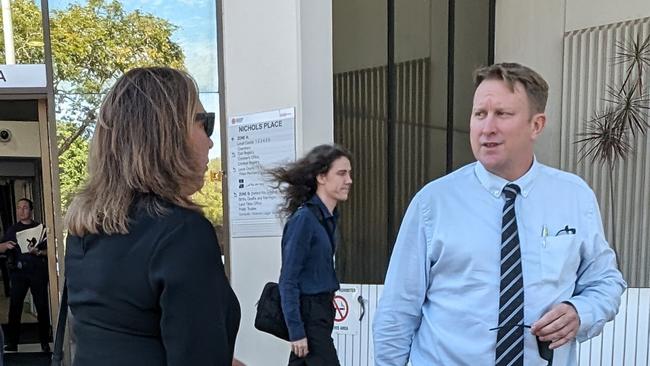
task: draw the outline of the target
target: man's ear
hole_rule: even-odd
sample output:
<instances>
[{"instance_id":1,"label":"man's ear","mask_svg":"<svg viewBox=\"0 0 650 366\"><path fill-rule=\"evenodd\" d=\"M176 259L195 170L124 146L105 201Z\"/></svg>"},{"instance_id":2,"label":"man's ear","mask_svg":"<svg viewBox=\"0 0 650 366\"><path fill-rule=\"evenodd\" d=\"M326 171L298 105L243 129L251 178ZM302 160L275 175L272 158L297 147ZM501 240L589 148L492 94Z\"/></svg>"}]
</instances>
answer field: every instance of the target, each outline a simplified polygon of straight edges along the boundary
<instances>
[{"instance_id":1,"label":"man's ear","mask_svg":"<svg viewBox=\"0 0 650 366\"><path fill-rule=\"evenodd\" d=\"M538 113L534 115L533 116L531 120L532 127L531 132L531 138L533 141L537 139L542 132L545 126L546 122L546 117L545 113Z\"/></svg>"}]
</instances>

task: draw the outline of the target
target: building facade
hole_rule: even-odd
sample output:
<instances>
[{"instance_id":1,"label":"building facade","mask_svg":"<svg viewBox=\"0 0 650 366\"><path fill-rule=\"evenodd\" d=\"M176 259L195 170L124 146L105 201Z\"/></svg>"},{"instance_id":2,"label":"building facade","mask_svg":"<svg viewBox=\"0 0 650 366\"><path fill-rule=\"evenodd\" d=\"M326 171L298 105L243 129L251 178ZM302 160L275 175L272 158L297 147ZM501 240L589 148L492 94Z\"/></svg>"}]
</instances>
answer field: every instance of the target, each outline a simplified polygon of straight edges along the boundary
<instances>
[{"instance_id":1,"label":"building facade","mask_svg":"<svg viewBox=\"0 0 650 366\"><path fill-rule=\"evenodd\" d=\"M550 84L546 129L537 145L536 158L545 164L579 174L596 190L608 239L618 254L619 264L630 287L647 290L650 286L650 138L641 132L630 137L633 153L612 167L584 157L583 145L576 142L590 132L588 122L605 106L609 88L626 82L626 64L617 62L621 46L650 37L650 3L646 0L387 0L230 0L195 2L180 1L172 2L179 13L184 3L206 3L204 28L194 31L208 43L190 45L190 70L207 76L198 80L204 106L219 110L221 123L221 166L223 182L225 262L243 311L235 355L249 365L279 365L287 362L289 346L253 328L255 305L265 282L278 280L280 265L280 235L256 236L233 235L228 210L234 203L228 187L232 153L226 143L229 117L289 108L295 108L295 152L298 157L317 144L337 142L353 150L354 184L350 200L342 206L343 243L336 255L337 270L343 283L381 286L401 218L412 195L424 184L474 160L469 145L469 119L473 95L472 72L477 66L508 61L523 63L540 72ZM6 89L1 93L2 105L33 99L39 113L27 122L39 122L41 156L37 166L45 175L40 192L44 215L61 241L56 144L52 51L46 41L42 62L48 66L48 85L35 93ZM58 309L56 267L62 268L63 250L62 245L51 250L52 310ZM18 118L1 113L0 125ZM639 80L646 89L650 82L646 72ZM62 10L72 2L54 0ZM0 154L8 162L16 157ZM47 9L48 1L41 0L42 8ZM649 65L649 49L643 57Z\"/></svg>"},{"instance_id":2,"label":"building facade","mask_svg":"<svg viewBox=\"0 0 650 366\"><path fill-rule=\"evenodd\" d=\"M424 183L472 160L468 140L468 126L472 92L471 71L477 66L493 62L513 61L523 63L540 72L550 84L547 125L536 152L537 159L551 166L575 172L591 183L598 196L609 240L617 250L622 270L631 287L646 288L650 286L648 235L650 188L647 162L648 136L635 136L636 153L614 169L615 215L612 219L606 168L581 158L577 141L586 128L584 124L605 95L606 83L624 75L610 59L616 55L616 43L629 40L633 31L647 37L650 3L642 0L628 0L614 3L606 0L386 1L291 1L225 0L221 3L223 52L223 117L295 105L297 113L296 139L298 156L316 144L335 141L353 149L354 185L351 200L343 206L345 242L336 259L344 282L381 284L400 217L412 194ZM230 238L231 281L242 302L243 314L237 353L251 364L283 364L288 356L288 346L253 329L254 305L265 281L276 280L280 269L279 236L263 238ZM618 228L614 238L612 228Z\"/></svg>"}]
</instances>

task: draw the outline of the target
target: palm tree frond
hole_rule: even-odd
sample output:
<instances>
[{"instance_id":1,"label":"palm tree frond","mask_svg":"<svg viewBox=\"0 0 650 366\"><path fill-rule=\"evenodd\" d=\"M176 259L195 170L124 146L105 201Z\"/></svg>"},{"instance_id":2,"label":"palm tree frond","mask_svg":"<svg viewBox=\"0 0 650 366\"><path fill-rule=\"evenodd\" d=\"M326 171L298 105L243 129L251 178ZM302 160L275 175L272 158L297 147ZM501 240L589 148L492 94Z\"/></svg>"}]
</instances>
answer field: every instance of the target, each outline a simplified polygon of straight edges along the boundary
<instances>
[{"instance_id":1,"label":"palm tree frond","mask_svg":"<svg viewBox=\"0 0 650 366\"><path fill-rule=\"evenodd\" d=\"M616 47L617 51L613 60L613 65L622 64L627 64L625 72L626 76L621 86L621 89L625 88L629 80L631 79L636 69L639 90L641 90L641 83L644 67L650 66L650 34L643 40L641 40L641 34L637 32L636 37L630 36L628 42L618 41L616 43Z\"/></svg>"},{"instance_id":2,"label":"palm tree frond","mask_svg":"<svg viewBox=\"0 0 650 366\"><path fill-rule=\"evenodd\" d=\"M594 162L599 161L611 164L617 160L627 158L632 149L628 135L625 131L621 129L619 111L612 107L609 107L602 111L596 113L594 118L588 121L586 132L578 134L581 138L574 143L583 145L580 150L581 160L588 157Z\"/></svg>"},{"instance_id":3,"label":"palm tree frond","mask_svg":"<svg viewBox=\"0 0 650 366\"><path fill-rule=\"evenodd\" d=\"M611 118L616 126L622 130L628 129L634 137L638 133L645 134L650 125L648 122L648 109L650 109L650 95L644 92L640 93L637 88L638 81L631 85L619 90L609 86L607 91L608 97L602 99L609 107L608 111L612 114ZM602 118L602 115L597 114L594 120Z\"/></svg>"}]
</instances>

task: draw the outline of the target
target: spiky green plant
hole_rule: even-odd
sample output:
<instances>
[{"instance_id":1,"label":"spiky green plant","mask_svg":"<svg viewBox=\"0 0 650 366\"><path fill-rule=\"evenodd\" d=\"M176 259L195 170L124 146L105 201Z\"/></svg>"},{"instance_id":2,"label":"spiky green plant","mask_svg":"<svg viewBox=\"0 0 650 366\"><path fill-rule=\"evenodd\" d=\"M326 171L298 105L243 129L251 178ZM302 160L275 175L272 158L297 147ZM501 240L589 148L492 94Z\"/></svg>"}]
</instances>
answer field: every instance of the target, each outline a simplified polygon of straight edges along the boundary
<instances>
[{"instance_id":1,"label":"spiky green plant","mask_svg":"<svg viewBox=\"0 0 650 366\"><path fill-rule=\"evenodd\" d=\"M646 68L650 66L650 34L643 41L638 33L626 42L620 42L616 43L617 53L613 60L613 65L626 64L624 81L618 87L608 86L607 95L603 100L603 108L595 112L593 117L586 122L586 132L579 134L580 139L575 142L582 145L579 151L580 160L589 159L594 163L607 166L609 174L611 211L612 219L615 219L614 208L614 172L619 162L625 161L634 150L632 139L639 135L646 135L649 126L648 113L650 99L647 92L643 87L643 79ZM616 239L615 225L611 236Z\"/></svg>"}]
</instances>

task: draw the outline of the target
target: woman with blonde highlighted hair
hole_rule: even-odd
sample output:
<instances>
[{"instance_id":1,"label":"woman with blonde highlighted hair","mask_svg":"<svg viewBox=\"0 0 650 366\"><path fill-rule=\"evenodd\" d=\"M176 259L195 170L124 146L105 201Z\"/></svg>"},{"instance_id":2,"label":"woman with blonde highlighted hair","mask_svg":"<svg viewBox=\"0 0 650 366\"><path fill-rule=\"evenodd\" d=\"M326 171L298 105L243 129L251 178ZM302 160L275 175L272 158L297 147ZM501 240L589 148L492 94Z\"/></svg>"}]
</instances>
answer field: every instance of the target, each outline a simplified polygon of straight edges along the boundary
<instances>
[{"instance_id":1,"label":"woman with blonde highlighted hair","mask_svg":"<svg viewBox=\"0 0 650 366\"><path fill-rule=\"evenodd\" d=\"M105 97L100 109L89 154L89 176L86 184L71 203L66 217L67 237L66 271L69 307L75 319L73 328L76 338L75 366L92 365L231 365L240 316L239 304L226 278L214 229L190 196L201 188L208 161L208 150L214 145L210 139L214 124L214 113L206 113L199 99L195 81L185 72L163 67L136 68L121 76Z\"/></svg>"}]
</instances>

